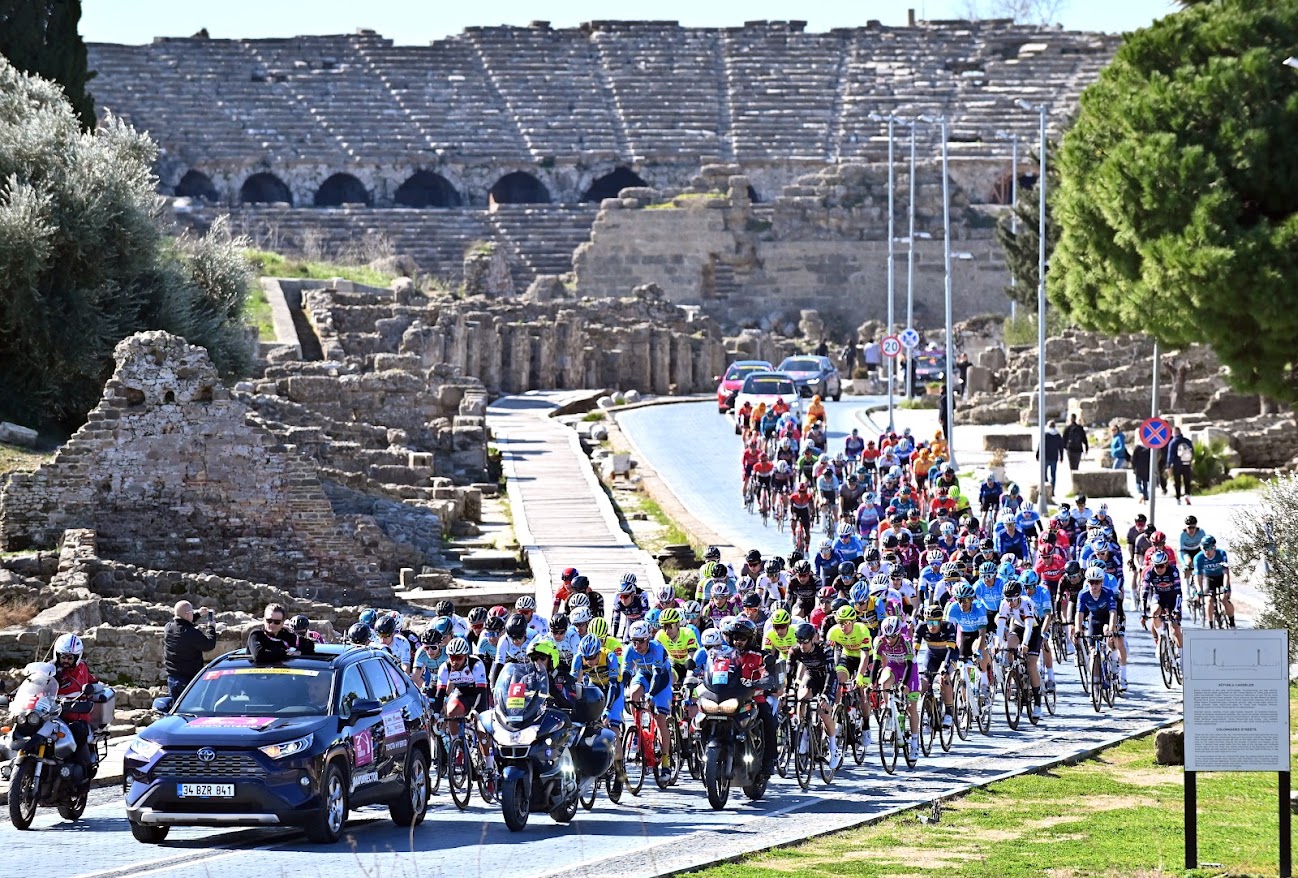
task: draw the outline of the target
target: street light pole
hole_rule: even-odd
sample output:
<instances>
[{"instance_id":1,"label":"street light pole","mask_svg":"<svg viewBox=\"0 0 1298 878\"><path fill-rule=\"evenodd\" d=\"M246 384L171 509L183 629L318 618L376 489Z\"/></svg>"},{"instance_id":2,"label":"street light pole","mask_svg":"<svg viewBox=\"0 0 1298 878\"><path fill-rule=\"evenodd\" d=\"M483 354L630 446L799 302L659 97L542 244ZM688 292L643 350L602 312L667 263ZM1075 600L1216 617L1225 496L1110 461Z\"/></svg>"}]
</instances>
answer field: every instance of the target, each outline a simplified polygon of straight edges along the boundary
<instances>
[{"instance_id":1,"label":"street light pole","mask_svg":"<svg viewBox=\"0 0 1298 878\"><path fill-rule=\"evenodd\" d=\"M907 330L913 330L913 300L915 253L915 221L916 167L916 122L912 120L908 123L910 128L908 219L907 288L906 323ZM914 349L906 349L906 398L909 402L913 397L913 357Z\"/></svg>"},{"instance_id":2,"label":"street light pole","mask_svg":"<svg viewBox=\"0 0 1298 878\"><path fill-rule=\"evenodd\" d=\"M887 314L885 336L891 336L894 331L895 246L894 211L895 186L894 181L894 131L895 117L891 114L885 117L873 113L868 117L875 121L882 121L886 118L888 135L888 209L887 232L888 237L887 254ZM887 357L888 409L888 432L895 430L894 410L895 375L896 357Z\"/></svg>"},{"instance_id":3,"label":"street light pole","mask_svg":"<svg viewBox=\"0 0 1298 878\"><path fill-rule=\"evenodd\" d=\"M953 328L952 286L950 204L948 161L948 138L947 121L944 115L940 120L942 147L942 170L944 242L945 302L945 404L949 461L952 468L957 468L955 452L953 362L954 357Z\"/></svg>"},{"instance_id":4,"label":"street light pole","mask_svg":"<svg viewBox=\"0 0 1298 878\"><path fill-rule=\"evenodd\" d=\"M1038 445L1040 461L1038 495L1038 511L1044 519L1047 513L1046 494L1046 479L1047 461L1044 449L1046 416L1045 369L1046 343L1046 268L1047 204L1047 105L1043 103L1035 106L1025 101L1018 101L1019 106L1039 113L1039 174L1038 179L1039 201L1038 296Z\"/></svg>"}]
</instances>

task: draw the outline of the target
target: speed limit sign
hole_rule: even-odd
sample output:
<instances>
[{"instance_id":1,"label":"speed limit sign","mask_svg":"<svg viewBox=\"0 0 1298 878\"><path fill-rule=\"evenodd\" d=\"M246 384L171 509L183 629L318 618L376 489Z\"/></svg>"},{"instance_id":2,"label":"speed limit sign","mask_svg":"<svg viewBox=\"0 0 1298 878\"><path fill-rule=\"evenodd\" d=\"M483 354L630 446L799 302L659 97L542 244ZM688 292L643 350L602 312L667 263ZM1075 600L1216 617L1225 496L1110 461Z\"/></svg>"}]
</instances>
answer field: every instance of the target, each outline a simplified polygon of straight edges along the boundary
<instances>
[{"instance_id":1,"label":"speed limit sign","mask_svg":"<svg viewBox=\"0 0 1298 878\"><path fill-rule=\"evenodd\" d=\"M901 350L901 343L898 337L890 335L884 338L881 344L881 351L884 356L891 358L898 356Z\"/></svg>"}]
</instances>

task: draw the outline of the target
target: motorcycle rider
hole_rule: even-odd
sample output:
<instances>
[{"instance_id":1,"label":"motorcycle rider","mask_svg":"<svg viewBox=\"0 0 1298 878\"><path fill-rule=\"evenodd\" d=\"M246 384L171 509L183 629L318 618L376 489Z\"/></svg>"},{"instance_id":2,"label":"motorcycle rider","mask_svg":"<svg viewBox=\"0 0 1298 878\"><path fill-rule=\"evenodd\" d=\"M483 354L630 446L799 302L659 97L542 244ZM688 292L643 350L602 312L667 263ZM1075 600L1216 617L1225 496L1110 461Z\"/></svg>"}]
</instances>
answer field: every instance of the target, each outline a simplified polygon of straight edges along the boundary
<instances>
[{"instance_id":1,"label":"motorcycle rider","mask_svg":"<svg viewBox=\"0 0 1298 878\"><path fill-rule=\"evenodd\" d=\"M83 660L84 646L82 639L75 634L69 633L57 638L54 647L59 699L81 696L89 686L99 682ZM90 733L89 713L70 713L65 710L61 715L72 733L77 746L74 758L84 769L83 786L88 786L92 776L92 769L98 762L89 745Z\"/></svg>"},{"instance_id":2,"label":"motorcycle rider","mask_svg":"<svg viewBox=\"0 0 1298 878\"><path fill-rule=\"evenodd\" d=\"M723 628L723 634L740 664L742 679L759 690L754 698L763 727L763 760L762 775L767 779L774 774L776 755L776 724L772 707L763 690L774 688L775 659L773 655L762 653L758 647L756 626L748 619L740 617L733 620Z\"/></svg>"},{"instance_id":3,"label":"motorcycle rider","mask_svg":"<svg viewBox=\"0 0 1298 878\"><path fill-rule=\"evenodd\" d=\"M548 679L550 697L555 707L569 713L576 705L579 695L575 681L563 668L559 648L555 642L547 637L540 637L528 644L527 653L537 671L546 675Z\"/></svg>"}]
</instances>

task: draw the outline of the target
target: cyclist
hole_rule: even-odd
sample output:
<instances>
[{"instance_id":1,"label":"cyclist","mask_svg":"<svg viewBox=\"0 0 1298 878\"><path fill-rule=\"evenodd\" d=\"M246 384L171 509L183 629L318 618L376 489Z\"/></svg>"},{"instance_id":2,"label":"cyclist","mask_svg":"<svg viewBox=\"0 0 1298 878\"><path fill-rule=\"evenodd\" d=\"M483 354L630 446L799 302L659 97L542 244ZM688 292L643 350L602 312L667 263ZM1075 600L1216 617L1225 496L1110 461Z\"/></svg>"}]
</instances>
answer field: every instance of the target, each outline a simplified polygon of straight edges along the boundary
<instances>
[{"instance_id":1,"label":"cyclist","mask_svg":"<svg viewBox=\"0 0 1298 878\"><path fill-rule=\"evenodd\" d=\"M982 520L987 524L983 526L989 525L1000 508L1003 489L993 473L989 472L985 480L979 487L979 503Z\"/></svg>"},{"instance_id":2,"label":"cyclist","mask_svg":"<svg viewBox=\"0 0 1298 878\"><path fill-rule=\"evenodd\" d=\"M816 626L803 621L792 633L796 644L788 653L788 678L796 682L798 702L808 701L816 692L823 696L820 706L819 715L828 740L828 758L831 765L837 766L839 758L833 712L838 686L838 680L831 653L819 639Z\"/></svg>"},{"instance_id":3,"label":"cyclist","mask_svg":"<svg viewBox=\"0 0 1298 878\"><path fill-rule=\"evenodd\" d=\"M827 635L829 629L834 623L834 610L833 605L839 594L832 587L826 586L818 590L816 607L809 616L804 616L820 634Z\"/></svg>"},{"instance_id":4,"label":"cyclist","mask_svg":"<svg viewBox=\"0 0 1298 878\"><path fill-rule=\"evenodd\" d=\"M548 625L545 619L536 614L536 601L531 595L522 595L515 602L515 612L523 616L527 621L530 630L533 636L545 636L548 632Z\"/></svg>"},{"instance_id":5,"label":"cyclist","mask_svg":"<svg viewBox=\"0 0 1298 878\"><path fill-rule=\"evenodd\" d=\"M858 428L852 428L849 435L844 441L844 454L848 461L854 463L860 460L865 448L865 441L860 437Z\"/></svg>"},{"instance_id":6,"label":"cyclist","mask_svg":"<svg viewBox=\"0 0 1298 878\"><path fill-rule=\"evenodd\" d=\"M631 624L629 632L630 647L622 656L622 679L628 705L637 705L647 696L652 700L655 727L660 738L661 756L660 764L665 771L670 766L671 746L666 720L671 708L673 670L668 653L661 644L652 640L648 623L641 620Z\"/></svg>"},{"instance_id":7,"label":"cyclist","mask_svg":"<svg viewBox=\"0 0 1298 878\"><path fill-rule=\"evenodd\" d=\"M571 668L573 660L578 650L580 642L580 636L576 630L570 623L570 619L567 614L559 613L552 618L549 625L549 635L555 642L558 648L561 661L560 669L565 670Z\"/></svg>"},{"instance_id":8,"label":"cyclist","mask_svg":"<svg viewBox=\"0 0 1298 878\"><path fill-rule=\"evenodd\" d=\"M741 608L737 597L732 597L727 586L724 582L714 582L711 586L711 592L708 602L704 607L700 619L705 629L709 627L719 627L723 619L737 615Z\"/></svg>"},{"instance_id":9,"label":"cyclist","mask_svg":"<svg viewBox=\"0 0 1298 878\"><path fill-rule=\"evenodd\" d=\"M938 588L944 581L942 568L947 556L939 549L929 549L925 556L926 565L921 568L917 577L920 597L924 602L939 602L937 595Z\"/></svg>"},{"instance_id":10,"label":"cyclist","mask_svg":"<svg viewBox=\"0 0 1298 878\"><path fill-rule=\"evenodd\" d=\"M819 498L819 511L822 516L834 516L836 509L836 499L841 485L837 476L829 464L828 454L821 454L819 461L821 469L815 480L815 490Z\"/></svg>"},{"instance_id":11,"label":"cyclist","mask_svg":"<svg viewBox=\"0 0 1298 878\"><path fill-rule=\"evenodd\" d=\"M377 620L373 630L375 635L375 646L389 652L398 665L409 674L412 667L412 652L409 640L399 635L398 630L397 619L392 614L386 614Z\"/></svg>"},{"instance_id":12,"label":"cyclist","mask_svg":"<svg viewBox=\"0 0 1298 878\"><path fill-rule=\"evenodd\" d=\"M1200 593L1206 596L1206 617L1210 628L1214 620L1214 608L1211 596L1220 592L1222 596L1222 604L1230 628L1236 628L1234 606L1230 599L1231 589L1231 574L1225 550L1218 548L1215 537L1205 536L1201 543L1201 550L1196 556L1194 562L1194 570Z\"/></svg>"},{"instance_id":13,"label":"cyclist","mask_svg":"<svg viewBox=\"0 0 1298 878\"><path fill-rule=\"evenodd\" d=\"M650 607L648 595L638 587L636 573L628 572L622 576L617 594L613 602L611 630L616 637L623 629L627 630L636 622L644 618Z\"/></svg>"},{"instance_id":14,"label":"cyclist","mask_svg":"<svg viewBox=\"0 0 1298 878\"><path fill-rule=\"evenodd\" d=\"M1155 548L1150 557L1150 566L1141 577L1142 628L1148 618L1153 618L1153 637L1157 646L1161 624L1164 619L1170 624L1178 650L1182 647L1181 618L1182 585L1179 572L1166 550ZM1152 595L1156 600L1156 605L1151 613L1147 601Z\"/></svg>"},{"instance_id":15,"label":"cyclist","mask_svg":"<svg viewBox=\"0 0 1298 878\"><path fill-rule=\"evenodd\" d=\"M847 560L839 565L838 572L831 583L831 587L844 597L848 596L852 588L856 583L857 566Z\"/></svg>"},{"instance_id":16,"label":"cyclist","mask_svg":"<svg viewBox=\"0 0 1298 878\"><path fill-rule=\"evenodd\" d=\"M869 641L869 630L866 625L858 621L858 612L851 606L842 606L835 612L836 624L830 628L826 640L834 649L835 669L840 685L847 685L850 678L857 694L857 702L864 720L863 738L864 746L869 746L871 741L869 722L870 712L863 707L867 703L865 697L865 678L863 664L863 649Z\"/></svg>"},{"instance_id":17,"label":"cyclist","mask_svg":"<svg viewBox=\"0 0 1298 878\"><path fill-rule=\"evenodd\" d=\"M1017 649L1020 654L1025 656L1033 698L1033 716L1037 718L1041 716L1042 699L1041 680L1037 665L1042 640L1039 622L1036 616L1036 607L1032 600L1023 600L1023 587L1018 581L1005 584L1003 600L996 617L998 642L1004 645L1006 649Z\"/></svg>"},{"instance_id":18,"label":"cyclist","mask_svg":"<svg viewBox=\"0 0 1298 878\"><path fill-rule=\"evenodd\" d=\"M433 713L447 720L447 733L453 737L459 734L461 720L471 712L482 712L488 705L488 690L485 665L480 657L471 655L471 647L465 638L456 636L445 646L446 662L439 668L436 686L432 698Z\"/></svg>"},{"instance_id":19,"label":"cyclist","mask_svg":"<svg viewBox=\"0 0 1298 878\"><path fill-rule=\"evenodd\" d=\"M561 575L561 584L555 593L552 609L552 615L558 613L571 592L571 582L579 575L576 568L569 567L564 569Z\"/></svg>"},{"instance_id":20,"label":"cyclist","mask_svg":"<svg viewBox=\"0 0 1298 878\"><path fill-rule=\"evenodd\" d=\"M560 609L571 614L577 605L574 601L580 596L586 596L591 613L593 617L601 617L605 615L605 600L603 595L597 591L591 589L588 577L578 574L572 580L569 586L571 592Z\"/></svg>"},{"instance_id":21,"label":"cyclist","mask_svg":"<svg viewBox=\"0 0 1298 878\"><path fill-rule=\"evenodd\" d=\"M815 602L819 581L813 574L811 562L804 559L794 562L791 567L792 575L787 582L787 596L793 607L793 612L803 619L808 619L815 607Z\"/></svg>"},{"instance_id":22,"label":"cyclist","mask_svg":"<svg viewBox=\"0 0 1298 878\"><path fill-rule=\"evenodd\" d=\"M764 606L768 608L774 604L784 602L788 591L789 577L783 570L783 566L779 558L772 558L765 563L763 572L756 584L756 592L760 597Z\"/></svg>"},{"instance_id":23,"label":"cyclist","mask_svg":"<svg viewBox=\"0 0 1298 878\"><path fill-rule=\"evenodd\" d=\"M755 481L759 509L765 514L769 512L771 500L775 466L766 452L761 451L757 463L753 465L752 477Z\"/></svg>"},{"instance_id":24,"label":"cyclist","mask_svg":"<svg viewBox=\"0 0 1298 878\"><path fill-rule=\"evenodd\" d=\"M615 728L621 726L624 709L617 654L610 649L601 637L591 633L582 638L573 668L573 676L599 688L605 694L607 707L603 716L604 725Z\"/></svg>"},{"instance_id":25,"label":"cyclist","mask_svg":"<svg viewBox=\"0 0 1298 878\"><path fill-rule=\"evenodd\" d=\"M529 641L536 637L531 633L527 619L519 613L513 613L505 620L504 635L497 646L495 660L490 671L489 682L494 686L495 681L504 665L527 661ZM427 636L424 643L427 645Z\"/></svg>"},{"instance_id":26,"label":"cyclist","mask_svg":"<svg viewBox=\"0 0 1298 878\"><path fill-rule=\"evenodd\" d=\"M961 582L954 590L953 600L946 606L945 619L956 627L956 640L960 659L977 665L983 673L979 675L979 687L985 691L990 688L990 666L987 660L985 638L988 622L985 611L976 603L976 589L971 583ZM976 661L973 654L976 647L979 652Z\"/></svg>"},{"instance_id":27,"label":"cyclist","mask_svg":"<svg viewBox=\"0 0 1298 878\"><path fill-rule=\"evenodd\" d=\"M499 642L505 628L505 618L500 616L489 616L484 624L482 633L475 645L476 654L482 657L489 667L494 663Z\"/></svg>"},{"instance_id":28,"label":"cyclist","mask_svg":"<svg viewBox=\"0 0 1298 878\"><path fill-rule=\"evenodd\" d=\"M668 608L661 613L660 620L662 627L655 636L655 640L666 650L674 673L675 685L679 688L687 676L689 661L700 648L699 640L692 626L685 626L680 611L674 608ZM686 714L692 721L696 710L687 690L684 694Z\"/></svg>"},{"instance_id":29,"label":"cyclist","mask_svg":"<svg viewBox=\"0 0 1298 878\"><path fill-rule=\"evenodd\" d=\"M1183 580L1192 586L1197 581L1192 575L1194 571L1194 559L1200 551L1205 534L1198 526L1197 516L1189 515L1184 520L1184 527L1179 537L1179 557L1183 567Z\"/></svg>"},{"instance_id":30,"label":"cyclist","mask_svg":"<svg viewBox=\"0 0 1298 878\"><path fill-rule=\"evenodd\" d=\"M939 604L933 603L924 610L923 623L916 628L914 648L917 653L923 648L926 657L922 674L924 692L932 686L934 678L940 676L940 686L941 700L945 708L942 721L944 726L951 725L953 718L953 694L949 672L958 654L956 625L945 619L943 609Z\"/></svg>"},{"instance_id":31,"label":"cyclist","mask_svg":"<svg viewBox=\"0 0 1298 878\"><path fill-rule=\"evenodd\" d=\"M1020 560L1029 560L1029 546L1026 535L1023 531L1019 529L1017 520L1013 513L1002 513L993 531L994 552L999 556L1007 554L1012 554Z\"/></svg>"},{"instance_id":32,"label":"cyclist","mask_svg":"<svg viewBox=\"0 0 1298 878\"><path fill-rule=\"evenodd\" d=\"M1127 683L1126 650L1122 638L1116 636L1117 627L1117 605L1114 594L1104 588L1105 575L1099 567L1087 568L1085 575L1087 587L1078 595L1073 623L1079 633L1083 631L1090 637L1104 636L1110 638L1110 646L1119 651L1120 669L1119 689L1125 691Z\"/></svg>"},{"instance_id":33,"label":"cyclist","mask_svg":"<svg viewBox=\"0 0 1298 878\"><path fill-rule=\"evenodd\" d=\"M1034 603L1041 633L1041 662L1044 669L1044 684L1048 691L1055 688L1054 659L1049 637L1053 615L1053 600L1050 589L1042 583L1034 570L1026 570L1019 577L1024 590L1025 597Z\"/></svg>"},{"instance_id":34,"label":"cyclist","mask_svg":"<svg viewBox=\"0 0 1298 878\"><path fill-rule=\"evenodd\" d=\"M977 601L986 614L986 624L990 627L996 625L996 618L1003 601L1007 580L1001 577L995 565L990 563L985 563L978 568L978 581L975 585ZM959 570L948 562L943 568L944 578L950 578L953 573L959 579Z\"/></svg>"},{"instance_id":35,"label":"cyclist","mask_svg":"<svg viewBox=\"0 0 1298 878\"><path fill-rule=\"evenodd\" d=\"M887 691L898 685L904 687L907 694L907 711L912 732L909 747L911 760L917 759L919 750L919 720L918 716L919 678L913 645L905 630L901 619L895 616L889 616L881 622L879 635L875 637L870 652L879 668L878 677L880 689Z\"/></svg>"},{"instance_id":36,"label":"cyclist","mask_svg":"<svg viewBox=\"0 0 1298 878\"><path fill-rule=\"evenodd\" d=\"M1074 639L1074 620L1078 596L1085 585L1083 567L1077 560L1066 563L1059 586L1056 605L1057 617L1066 623L1065 649L1068 650ZM1067 659L1068 655L1061 657Z\"/></svg>"}]
</instances>

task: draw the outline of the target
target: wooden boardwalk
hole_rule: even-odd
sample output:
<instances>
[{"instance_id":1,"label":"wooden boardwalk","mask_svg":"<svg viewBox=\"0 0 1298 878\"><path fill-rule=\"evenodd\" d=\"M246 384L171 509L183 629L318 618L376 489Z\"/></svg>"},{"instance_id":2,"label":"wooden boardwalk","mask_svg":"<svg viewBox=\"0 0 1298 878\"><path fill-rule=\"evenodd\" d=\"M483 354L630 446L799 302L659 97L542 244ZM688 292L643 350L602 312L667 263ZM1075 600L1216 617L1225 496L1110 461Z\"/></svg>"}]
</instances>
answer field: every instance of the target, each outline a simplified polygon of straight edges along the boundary
<instances>
[{"instance_id":1,"label":"wooden boardwalk","mask_svg":"<svg viewBox=\"0 0 1298 878\"><path fill-rule=\"evenodd\" d=\"M611 502L598 481L574 431L549 417L557 408L589 391L535 391L522 395L501 398L488 407L487 420L500 453L515 534L533 574L539 611L548 614L564 568L575 567L610 602L623 573L634 571L642 587L653 589L664 582L654 558L637 546L622 528Z\"/></svg>"}]
</instances>

